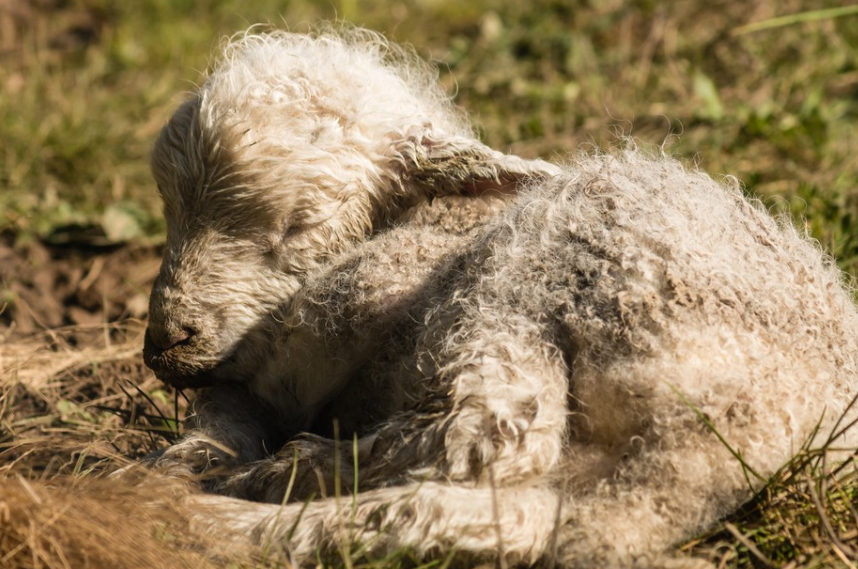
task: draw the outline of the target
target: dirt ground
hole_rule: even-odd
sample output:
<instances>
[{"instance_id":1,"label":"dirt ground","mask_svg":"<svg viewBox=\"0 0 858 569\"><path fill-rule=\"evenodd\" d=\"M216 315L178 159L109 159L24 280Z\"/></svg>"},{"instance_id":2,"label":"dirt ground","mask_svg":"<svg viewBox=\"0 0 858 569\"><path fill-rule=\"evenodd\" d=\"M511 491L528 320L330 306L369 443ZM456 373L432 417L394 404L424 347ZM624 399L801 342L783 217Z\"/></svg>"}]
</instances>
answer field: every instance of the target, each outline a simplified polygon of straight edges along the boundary
<instances>
[{"instance_id":1,"label":"dirt ground","mask_svg":"<svg viewBox=\"0 0 858 569\"><path fill-rule=\"evenodd\" d=\"M15 244L9 235L0 237L0 379L0 472L12 471L29 477L110 469L166 444L175 437L178 429L176 418L184 410L186 399L163 386L142 363L141 350L148 295L160 265L160 252L152 246L127 246L111 247L51 245L35 241Z\"/></svg>"},{"instance_id":2,"label":"dirt ground","mask_svg":"<svg viewBox=\"0 0 858 569\"><path fill-rule=\"evenodd\" d=\"M9 341L16 341L45 330L73 326L88 327L130 319L142 319L146 315L149 293L160 264L160 253L156 248L137 245L112 247L51 245L35 241L16 245L10 235L0 236L0 291L4 307L0 313L0 338Z\"/></svg>"}]
</instances>

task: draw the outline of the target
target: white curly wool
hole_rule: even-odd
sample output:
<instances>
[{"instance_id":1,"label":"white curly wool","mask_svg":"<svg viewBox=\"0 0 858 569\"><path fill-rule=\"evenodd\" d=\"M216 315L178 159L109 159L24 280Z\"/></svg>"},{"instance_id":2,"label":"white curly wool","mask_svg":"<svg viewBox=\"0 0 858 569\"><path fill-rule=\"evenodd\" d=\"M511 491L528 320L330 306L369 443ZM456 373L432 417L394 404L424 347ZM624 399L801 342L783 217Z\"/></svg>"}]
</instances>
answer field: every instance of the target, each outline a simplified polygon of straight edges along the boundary
<instances>
[{"instance_id":1,"label":"white curly wool","mask_svg":"<svg viewBox=\"0 0 858 569\"><path fill-rule=\"evenodd\" d=\"M425 65L366 31L248 35L227 46L224 59L164 129L152 157L164 201L169 234L163 269L153 291L145 357L158 376L173 385L202 388L188 436L156 462L172 472L211 472L210 494L189 497L196 528L239 543L273 547L299 564L313 564L318 550L334 550L342 539L354 539L379 556L404 546L426 557L454 549L465 561L544 562L570 567L677 566L666 552L735 508L817 433L827 436L856 393L858 313L835 265L788 223L776 221L728 180L723 185L670 159L632 150L581 158L563 167L504 155L485 147L470 134L466 121L439 91ZM334 485L360 489L354 499L308 499L335 494Z\"/></svg>"}]
</instances>

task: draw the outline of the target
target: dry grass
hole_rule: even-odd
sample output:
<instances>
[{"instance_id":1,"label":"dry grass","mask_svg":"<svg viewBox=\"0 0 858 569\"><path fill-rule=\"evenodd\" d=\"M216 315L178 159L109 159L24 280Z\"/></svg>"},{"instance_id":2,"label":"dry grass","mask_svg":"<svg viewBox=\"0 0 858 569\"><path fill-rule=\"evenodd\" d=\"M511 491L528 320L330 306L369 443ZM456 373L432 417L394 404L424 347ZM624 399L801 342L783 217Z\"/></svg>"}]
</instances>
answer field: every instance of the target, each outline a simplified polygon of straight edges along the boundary
<instances>
[{"instance_id":1,"label":"dry grass","mask_svg":"<svg viewBox=\"0 0 858 569\"><path fill-rule=\"evenodd\" d=\"M152 567L149 560L176 557L176 567L223 567L240 561L217 558L218 546L195 544L182 537L183 519L180 511L169 507L168 492L181 492L181 488L150 482L142 491L106 483L101 476L175 439L178 427L175 418L184 412L184 400L166 391L139 362L141 322L131 321L106 328L67 329L3 346L0 372L3 378L0 400L0 521L28 519L31 525L10 524L14 532L0 532L0 552L15 569L75 567ZM718 567L744 568L757 567L853 567L858 565L858 472L855 467L855 454L838 446L834 435L825 449L804 449L766 484L756 497L711 532L680 546L677 553L710 559ZM338 555L325 561L335 567L366 567L390 569L419 566L406 550L386 559L366 559L359 548L345 543ZM167 551L147 551L127 557L121 542L114 551L109 529L123 525L137 528L140 542L152 547L149 537L156 536L155 545ZM105 541L107 549L94 551L88 564L67 563L60 558L81 554L70 541L81 528ZM142 499L151 500L137 518L116 519L141 508L131 504ZM276 563L244 561L242 567L276 567ZM160 511L145 513L156 502ZM426 567L446 563L442 557ZM23 559L39 560L29 565Z\"/></svg>"},{"instance_id":2,"label":"dry grass","mask_svg":"<svg viewBox=\"0 0 858 569\"><path fill-rule=\"evenodd\" d=\"M184 411L184 400L166 392L158 381L143 366L139 356L143 327L140 322L129 321L108 327L59 329L25 340L4 345L0 354L0 462L0 475L13 473L44 478L60 475L82 475L109 471L174 440L179 428L176 417Z\"/></svg>"},{"instance_id":3,"label":"dry grass","mask_svg":"<svg viewBox=\"0 0 858 569\"><path fill-rule=\"evenodd\" d=\"M2 510L0 540L0 566L11 569L105 569L109 568L146 569L157 567L207 569L225 566L221 562L206 555L205 542L196 537L192 542L184 529L187 523L181 509L170 506L184 490L168 484L147 482L137 487L84 478L54 478L48 484L29 481L22 477L4 477L0 489L0 503ZM82 542L88 544L85 548L78 546ZM237 555L229 560L235 563Z\"/></svg>"}]
</instances>

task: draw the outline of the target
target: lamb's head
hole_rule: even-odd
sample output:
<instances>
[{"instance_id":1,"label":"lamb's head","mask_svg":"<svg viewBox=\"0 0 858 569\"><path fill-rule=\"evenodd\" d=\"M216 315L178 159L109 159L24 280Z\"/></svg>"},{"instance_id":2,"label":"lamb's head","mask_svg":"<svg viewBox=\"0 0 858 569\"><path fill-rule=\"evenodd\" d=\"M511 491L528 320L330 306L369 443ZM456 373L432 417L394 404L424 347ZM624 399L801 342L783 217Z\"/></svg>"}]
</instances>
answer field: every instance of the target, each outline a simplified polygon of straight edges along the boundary
<instances>
[{"instance_id":1,"label":"lamb's head","mask_svg":"<svg viewBox=\"0 0 858 569\"><path fill-rule=\"evenodd\" d=\"M152 292L144 359L160 378L178 387L198 387L218 382L249 380L266 355L264 325L298 291L305 276L388 224L419 200L442 194L508 191L523 179L550 175L555 168L541 161L527 161L492 151L472 137L465 118L450 105L424 64L368 32L354 31L344 34L324 33L313 36L282 33L244 36L228 45L224 57L193 97L181 106L161 132L153 152L152 169L161 193L168 230L163 265Z\"/></svg>"}]
</instances>

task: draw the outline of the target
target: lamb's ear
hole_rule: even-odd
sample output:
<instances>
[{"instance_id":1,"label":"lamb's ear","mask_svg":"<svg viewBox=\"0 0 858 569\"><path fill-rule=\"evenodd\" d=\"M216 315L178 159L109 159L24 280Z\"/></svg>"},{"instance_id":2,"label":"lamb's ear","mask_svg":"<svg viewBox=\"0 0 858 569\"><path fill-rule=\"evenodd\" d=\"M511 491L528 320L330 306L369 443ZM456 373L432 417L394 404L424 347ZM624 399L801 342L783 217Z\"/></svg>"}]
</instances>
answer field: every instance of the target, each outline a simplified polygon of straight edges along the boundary
<instances>
[{"instance_id":1,"label":"lamb's ear","mask_svg":"<svg viewBox=\"0 0 858 569\"><path fill-rule=\"evenodd\" d=\"M507 155L492 149L473 138L434 136L427 131L418 135L410 136L394 145L394 152L402 170L401 174L403 185L432 198L451 194L480 195L494 192L506 194L514 193L520 184L535 180L548 178L559 173L559 167L541 160L528 160L512 155Z\"/></svg>"}]
</instances>

